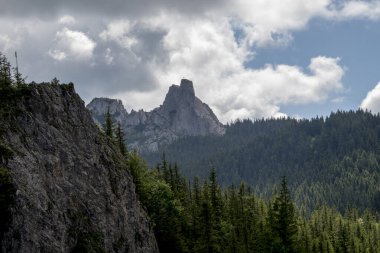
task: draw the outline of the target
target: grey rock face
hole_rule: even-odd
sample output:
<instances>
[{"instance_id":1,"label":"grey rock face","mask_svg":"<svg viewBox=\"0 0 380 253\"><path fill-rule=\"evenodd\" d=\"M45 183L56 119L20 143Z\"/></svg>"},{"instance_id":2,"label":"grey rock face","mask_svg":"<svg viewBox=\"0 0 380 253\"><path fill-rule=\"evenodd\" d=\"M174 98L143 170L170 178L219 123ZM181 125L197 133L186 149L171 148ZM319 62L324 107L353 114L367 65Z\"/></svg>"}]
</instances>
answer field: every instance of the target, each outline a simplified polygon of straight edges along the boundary
<instances>
[{"instance_id":1,"label":"grey rock face","mask_svg":"<svg viewBox=\"0 0 380 253\"><path fill-rule=\"evenodd\" d=\"M112 117L119 122L124 122L127 115L127 112L124 107L121 101L121 100L112 99L106 98L96 98L92 100L92 101L87 107L92 113L94 116L94 120L97 124L101 124L101 122L104 122L104 115L109 109L110 113L114 116Z\"/></svg>"},{"instance_id":2,"label":"grey rock face","mask_svg":"<svg viewBox=\"0 0 380 253\"><path fill-rule=\"evenodd\" d=\"M80 243L86 242L99 245L107 252L158 252L156 242L146 214L140 205L136 195L132 178L118 150L98 128L94 123L88 110L84 108L84 103L75 92L73 86L35 85L31 87L31 94L20 100L18 107L21 111L8 124L13 130L4 131L3 141L16 152L7 165L16 190L15 203L12 209L12 220L8 231L2 241L2 252L69 252Z\"/></svg>"},{"instance_id":3,"label":"grey rock face","mask_svg":"<svg viewBox=\"0 0 380 253\"><path fill-rule=\"evenodd\" d=\"M193 84L190 80L182 79L180 85L172 85L169 89L163 104L159 107L149 112L145 112L141 110L137 112L133 110L130 114L124 112L124 108L116 112L115 115L125 114L124 120L114 116L117 121L121 123L125 130L128 144L130 148L139 150L141 152L149 152L156 151L163 145L169 144L178 138L186 136L205 135L221 135L225 133L225 128L219 121L209 106L196 97ZM100 110L102 103L107 102L111 104L116 103L117 100L94 99L87 107L92 113L95 120L99 118L106 113L106 110Z\"/></svg>"}]
</instances>

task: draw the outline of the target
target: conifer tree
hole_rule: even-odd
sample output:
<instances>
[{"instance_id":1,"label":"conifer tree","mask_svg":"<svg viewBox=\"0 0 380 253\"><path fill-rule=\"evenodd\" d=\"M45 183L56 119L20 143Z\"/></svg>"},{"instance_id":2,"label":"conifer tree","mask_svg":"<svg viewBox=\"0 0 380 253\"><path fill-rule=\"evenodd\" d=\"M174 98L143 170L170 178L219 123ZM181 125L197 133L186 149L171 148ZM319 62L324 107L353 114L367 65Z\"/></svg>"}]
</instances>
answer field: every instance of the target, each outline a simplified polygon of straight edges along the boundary
<instances>
[{"instance_id":1,"label":"conifer tree","mask_svg":"<svg viewBox=\"0 0 380 253\"><path fill-rule=\"evenodd\" d=\"M111 137L109 138L114 138L113 128L113 124L112 117L110 113L110 109L108 107L107 113L105 115L105 122L103 128L103 129L107 136Z\"/></svg>"},{"instance_id":2,"label":"conifer tree","mask_svg":"<svg viewBox=\"0 0 380 253\"><path fill-rule=\"evenodd\" d=\"M276 252L290 253L294 252L295 241L295 237L297 232L297 226L296 222L294 206L291 199L287 184L285 176L282 180L281 185L279 196L277 196L273 204L271 212L272 220L272 232L274 237L277 238L279 243L275 242L273 246Z\"/></svg>"},{"instance_id":3,"label":"conifer tree","mask_svg":"<svg viewBox=\"0 0 380 253\"><path fill-rule=\"evenodd\" d=\"M51 80L51 84L54 85L59 85L60 83L60 81L55 77Z\"/></svg>"},{"instance_id":4,"label":"conifer tree","mask_svg":"<svg viewBox=\"0 0 380 253\"><path fill-rule=\"evenodd\" d=\"M120 151L124 157L125 156L126 156L128 152L127 151L127 146L126 148L124 133L120 123L118 121L117 125L116 134L117 145L118 144Z\"/></svg>"},{"instance_id":5,"label":"conifer tree","mask_svg":"<svg viewBox=\"0 0 380 253\"><path fill-rule=\"evenodd\" d=\"M6 56L0 53L0 88L4 88L11 87L13 81L12 79L11 70L11 66L6 57Z\"/></svg>"}]
</instances>

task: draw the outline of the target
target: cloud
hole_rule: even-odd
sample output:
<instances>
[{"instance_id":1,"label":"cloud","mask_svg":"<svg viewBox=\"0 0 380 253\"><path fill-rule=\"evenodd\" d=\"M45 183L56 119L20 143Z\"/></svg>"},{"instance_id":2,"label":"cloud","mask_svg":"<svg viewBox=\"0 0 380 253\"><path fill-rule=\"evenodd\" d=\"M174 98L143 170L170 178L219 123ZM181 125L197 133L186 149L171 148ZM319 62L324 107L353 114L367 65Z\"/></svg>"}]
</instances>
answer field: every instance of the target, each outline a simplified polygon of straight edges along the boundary
<instances>
[{"instance_id":1,"label":"cloud","mask_svg":"<svg viewBox=\"0 0 380 253\"><path fill-rule=\"evenodd\" d=\"M11 50L15 50L17 48L18 42L10 37L9 35L5 34L0 34L0 51L3 52L7 52Z\"/></svg>"},{"instance_id":2,"label":"cloud","mask_svg":"<svg viewBox=\"0 0 380 253\"><path fill-rule=\"evenodd\" d=\"M250 51L243 45L236 41L229 22L224 20L192 20L174 19L170 26L164 27L169 23L167 18L153 20L154 24L166 28L165 32L157 43L163 45L159 52L166 52L166 57L160 61L149 61L152 73L156 76L159 81L161 89L150 93L134 92L125 92L121 96L129 108L141 106L150 109L161 103L168 86L172 81L177 82L183 77L193 79L197 95L204 101L211 105L219 118L224 122L241 117L248 117L252 118L259 117L284 116L280 109L282 105L291 104L306 104L324 101L332 94L342 91L343 87L341 80L344 74L344 69L339 64L339 58L331 58L322 56L311 59L308 72L303 70L299 67L282 64L277 66L268 65L259 69L253 69L246 67L244 63L250 56Z\"/></svg>"},{"instance_id":3,"label":"cloud","mask_svg":"<svg viewBox=\"0 0 380 253\"><path fill-rule=\"evenodd\" d=\"M82 32L78 31L74 31L67 28L64 28L56 33L56 39L57 43L55 48L49 51L50 56L57 60L62 60L69 56L75 59L86 60L92 58L94 49L97 44Z\"/></svg>"},{"instance_id":4,"label":"cloud","mask_svg":"<svg viewBox=\"0 0 380 253\"><path fill-rule=\"evenodd\" d=\"M269 64L253 69L246 62L254 61L256 52L263 48L284 47L292 43L294 31L306 29L311 20L320 18L340 21L356 18L376 20L379 15L379 1L287 0L236 0L232 1L224 0L119 0L101 1L83 0L51 1L0 0L0 50L13 50L17 47L22 50L21 59L30 79L38 81L48 80L57 75L63 82L66 78L77 84L77 90L87 102L94 96L121 97L128 107L151 109L162 102L169 85L185 77L193 80L198 96L210 105L224 122L239 117L260 117L283 116L282 106L292 104L311 104L336 99L335 95L343 90L342 78L345 72L338 58L317 55L311 59L308 67L295 66L284 63L276 65Z\"/></svg>"},{"instance_id":5,"label":"cloud","mask_svg":"<svg viewBox=\"0 0 380 253\"><path fill-rule=\"evenodd\" d=\"M67 56L66 53L63 52L59 50L55 49L56 50L49 50L48 54L54 59L60 61L64 60Z\"/></svg>"},{"instance_id":6,"label":"cloud","mask_svg":"<svg viewBox=\"0 0 380 253\"><path fill-rule=\"evenodd\" d=\"M360 106L360 108L365 109L367 109L373 112L374 113L380 113L380 82L370 91L369 91L366 97L362 102Z\"/></svg>"},{"instance_id":7,"label":"cloud","mask_svg":"<svg viewBox=\"0 0 380 253\"><path fill-rule=\"evenodd\" d=\"M284 0L280 1L276 0L259 1L237 0L232 3L227 3L221 11L235 17L235 21L239 25L246 35L244 42L250 45L262 46L273 45L280 45L289 43L292 39L290 32L299 30L305 28L305 27L311 19L324 15L330 2L329 0L315 0L311 1L297 0Z\"/></svg>"},{"instance_id":8,"label":"cloud","mask_svg":"<svg viewBox=\"0 0 380 253\"><path fill-rule=\"evenodd\" d=\"M108 48L105 50L104 57L107 65L111 65L113 63L114 57L112 55L112 50L109 48Z\"/></svg>"},{"instance_id":9,"label":"cloud","mask_svg":"<svg viewBox=\"0 0 380 253\"><path fill-rule=\"evenodd\" d=\"M72 13L87 14L91 13L92 14L118 18L121 16L128 16L132 18L144 16L148 17L159 12L164 10L178 13L179 12L185 15L198 15L220 6L225 6L231 1L225 0L195 0L191 1L185 0L157 0L153 1L149 0L114 0L104 1L82 0L49 1L43 0L26 1L24 0L0 0L1 7L0 14L5 15L19 16L23 17L32 15L36 16L49 17L59 15L63 10Z\"/></svg>"},{"instance_id":10,"label":"cloud","mask_svg":"<svg viewBox=\"0 0 380 253\"><path fill-rule=\"evenodd\" d=\"M276 66L268 65L261 69L251 70L246 69L242 72L235 74L225 81L221 88L218 92L214 103L221 118L225 121L241 117L243 112L245 117L253 118L268 117L277 117L286 115L280 109L282 105L319 103L326 100L332 94L342 91L343 87L341 80L344 74L343 68L338 64L339 59L320 56L312 59L309 67L310 73L307 73L297 66L281 65ZM226 87L233 82L234 87L229 89ZM209 96L212 95L210 90Z\"/></svg>"},{"instance_id":11,"label":"cloud","mask_svg":"<svg viewBox=\"0 0 380 253\"><path fill-rule=\"evenodd\" d=\"M134 36L130 34L132 29L134 25L133 23L127 20L119 20L121 21L116 21L109 24L108 25L106 30L102 31L99 35L99 37L105 41L114 41L120 46L126 49L130 49L132 46L137 44L138 40Z\"/></svg>"},{"instance_id":12,"label":"cloud","mask_svg":"<svg viewBox=\"0 0 380 253\"><path fill-rule=\"evenodd\" d=\"M345 2L342 8L332 13L333 17L340 19L351 19L358 18L365 19L376 20L380 19L380 2L378 1L347 1L349 2Z\"/></svg>"},{"instance_id":13,"label":"cloud","mask_svg":"<svg viewBox=\"0 0 380 253\"><path fill-rule=\"evenodd\" d=\"M63 15L65 16L61 16L58 21L59 24L68 25L72 25L76 23L77 22L75 18L73 16L67 15Z\"/></svg>"}]
</instances>

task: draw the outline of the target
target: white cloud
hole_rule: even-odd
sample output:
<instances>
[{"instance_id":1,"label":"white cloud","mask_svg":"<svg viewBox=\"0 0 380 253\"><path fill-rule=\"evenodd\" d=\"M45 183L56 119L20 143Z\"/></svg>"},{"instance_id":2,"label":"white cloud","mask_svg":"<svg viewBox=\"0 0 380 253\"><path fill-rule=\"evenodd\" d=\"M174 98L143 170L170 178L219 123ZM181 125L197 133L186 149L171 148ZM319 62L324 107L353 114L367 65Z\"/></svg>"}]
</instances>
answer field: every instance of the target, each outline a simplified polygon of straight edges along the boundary
<instances>
[{"instance_id":1,"label":"white cloud","mask_svg":"<svg viewBox=\"0 0 380 253\"><path fill-rule=\"evenodd\" d=\"M60 61L64 60L67 56L65 53L59 50L55 49L56 50L49 50L48 52L49 56L50 56L54 59Z\"/></svg>"},{"instance_id":2,"label":"white cloud","mask_svg":"<svg viewBox=\"0 0 380 253\"><path fill-rule=\"evenodd\" d=\"M58 21L59 24L68 25L72 25L76 23L77 22L75 18L73 16L67 15L63 15L65 16L61 16Z\"/></svg>"},{"instance_id":3,"label":"white cloud","mask_svg":"<svg viewBox=\"0 0 380 253\"><path fill-rule=\"evenodd\" d=\"M360 108L365 109L367 109L373 112L374 113L380 113L380 82L370 91L369 91L366 97L362 102L360 106Z\"/></svg>"},{"instance_id":4,"label":"white cloud","mask_svg":"<svg viewBox=\"0 0 380 253\"><path fill-rule=\"evenodd\" d=\"M250 69L244 69L238 72L226 79L222 79L215 83L214 87L207 92L204 97L211 98L212 104L224 122L241 117L243 112L245 117L253 118L262 117L281 117L286 115L280 111L282 105L297 104L307 104L320 102L326 100L330 94L341 91L343 87L341 80L344 73L343 68L338 65L338 59L323 57L312 58L309 67L311 73L307 74L298 67L294 66L284 65L273 66L269 65L263 68L254 70Z\"/></svg>"},{"instance_id":5,"label":"white cloud","mask_svg":"<svg viewBox=\"0 0 380 253\"><path fill-rule=\"evenodd\" d=\"M112 22L108 25L106 30L102 31L99 35L99 37L105 41L114 41L124 48L129 49L134 45L138 43L137 39L133 36L130 33L133 28L133 24L130 21L126 20L118 20L120 21L116 21Z\"/></svg>"},{"instance_id":6,"label":"white cloud","mask_svg":"<svg viewBox=\"0 0 380 253\"><path fill-rule=\"evenodd\" d=\"M307 28L310 21L316 18L340 20L359 18L375 20L380 17L380 1L344 1L339 7L334 0L248 0L190 1L158 0L149 5L143 0L118 1L113 8L115 0L105 3L99 1L88 8L99 8L101 12L109 6L118 14L113 16L109 8L102 18L94 16L90 10L80 10L71 9L71 15L55 16L53 22L43 21L31 27L30 37L36 46L41 41L41 48L49 48L50 61L59 61L67 66L65 73L75 82L76 78L82 81L82 90L90 90L91 95L120 97L136 109L140 108L151 109L161 103L169 85L185 77L194 80L197 95L212 107L221 119L225 122L238 117L277 117L285 115L281 110L284 105L318 103L328 99L335 100L334 94L343 91L342 78L344 70L339 64L339 59L323 56L312 58L306 71L299 66L292 66L285 64L273 65L269 64L257 69L250 68L245 65L247 61L254 60L255 52L262 47L285 46L293 42L292 32ZM97 73L92 73L89 69L86 76L79 70L81 61L74 69L68 60L87 60L93 58L97 60ZM0 22L0 48L11 48L12 42L8 26ZM68 1L67 10L76 5L75 1ZM125 12L132 15L125 15L129 19L123 19L121 13ZM54 45L46 45L48 40L53 41ZM100 80L98 76L104 76L107 81ZM45 36L38 36L42 31ZM75 24L75 30L70 26ZM44 66L49 67L49 61Z\"/></svg>"},{"instance_id":7,"label":"white cloud","mask_svg":"<svg viewBox=\"0 0 380 253\"><path fill-rule=\"evenodd\" d=\"M93 55L93 51L97 43L92 40L85 34L83 32L70 30L66 27L56 33L56 37L57 43L56 48L50 50L49 55L56 59L61 60L69 56L75 59L83 60L90 59Z\"/></svg>"},{"instance_id":8,"label":"white cloud","mask_svg":"<svg viewBox=\"0 0 380 253\"><path fill-rule=\"evenodd\" d=\"M228 1L221 11L223 13L227 13L235 18L246 34L245 42L250 45L263 46L280 44L285 44L292 40L290 33L292 31L303 29L311 19L323 15L327 10L330 0L315 0L311 1L299 0L264 0L266 1L260 0L255 1L249 0L236 0L234 1Z\"/></svg>"},{"instance_id":9,"label":"white cloud","mask_svg":"<svg viewBox=\"0 0 380 253\"><path fill-rule=\"evenodd\" d=\"M333 12L333 16L339 19L344 19L361 18L374 20L378 20L380 17L380 1L347 1L349 2L345 2L342 8L334 13Z\"/></svg>"},{"instance_id":10,"label":"white cloud","mask_svg":"<svg viewBox=\"0 0 380 253\"><path fill-rule=\"evenodd\" d=\"M154 75L161 85L159 89L150 92L125 92L122 96L129 106L133 104L135 109L142 108L151 109L161 103L167 90L168 85L185 77L193 80L196 89L196 93L202 100L211 105L218 117L225 122L235 118L274 117L280 117L286 115L281 112L281 105L292 104L304 104L320 102L326 100L333 93L342 91L343 87L341 80L344 74L344 70L339 64L339 58L331 58L322 56L311 59L309 67L309 73L296 66L282 65L275 66L269 65L259 69L248 68L243 64L250 56L250 52L244 44L240 44L236 41L229 22L223 19L193 20L174 19L170 22L165 18L152 20L154 24L165 28L167 32L162 37L161 44L169 62L164 64L160 61L148 62ZM171 23L170 27L165 25Z\"/></svg>"}]
</instances>

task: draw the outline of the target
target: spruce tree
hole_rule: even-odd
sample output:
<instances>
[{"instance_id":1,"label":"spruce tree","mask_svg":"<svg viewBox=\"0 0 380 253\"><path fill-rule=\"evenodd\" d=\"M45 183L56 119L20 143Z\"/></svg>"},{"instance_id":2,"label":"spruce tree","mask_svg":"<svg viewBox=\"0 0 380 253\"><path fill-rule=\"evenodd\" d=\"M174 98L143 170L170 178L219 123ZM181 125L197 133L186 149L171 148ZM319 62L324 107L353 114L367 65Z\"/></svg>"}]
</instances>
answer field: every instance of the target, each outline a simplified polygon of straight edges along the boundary
<instances>
[{"instance_id":1,"label":"spruce tree","mask_svg":"<svg viewBox=\"0 0 380 253\"><path fill-rule=\"evenodd\" d=\"M110 113L110 109L108 107L107 113L105 115L105 122L103 128L103 129L107 136L111 137L112 138L114 137L113 128L113 124L112 117Z\"/></svg>"},{"instance_id":2,"label":"spruce tree","mask_svg":"<svg viewBox=\"0 0 380 253\"><path fill-rule=\"evenodd\" d=\"M291 199L289 190L288 190L286 178L284 177L281 183L280 193L276 198L274 202L272 207L271 214L272 234L275 240L274 241L273 249L277 252L291 253L294 252L295 244L295 237L297 233L297 227L294 206Z\"/></svg>"},{"instance_id":3,"label":"spruce tree","mask_svg":"<svg viewBox=\"0 0 380 253\"><path fill-rule=\"evenodd\" d=\"M116 134L117 145L118 144L120 151L124 157L125 156L127 155L127 149L126 147L124 133L120 123L118 121L117 125Z\"/></svg>"},{"instance_id":4,"label":"spruce tree","mask_svg":"<svg viewBox=\"0 0 380 253\"><path fill-rule=\"evenodd\" d=\"M11 66L7 59L4 55L0 53L0 88L7 88L11 87L13 81L12 79L11 70Z\"/></svg>"}]
</instances>

